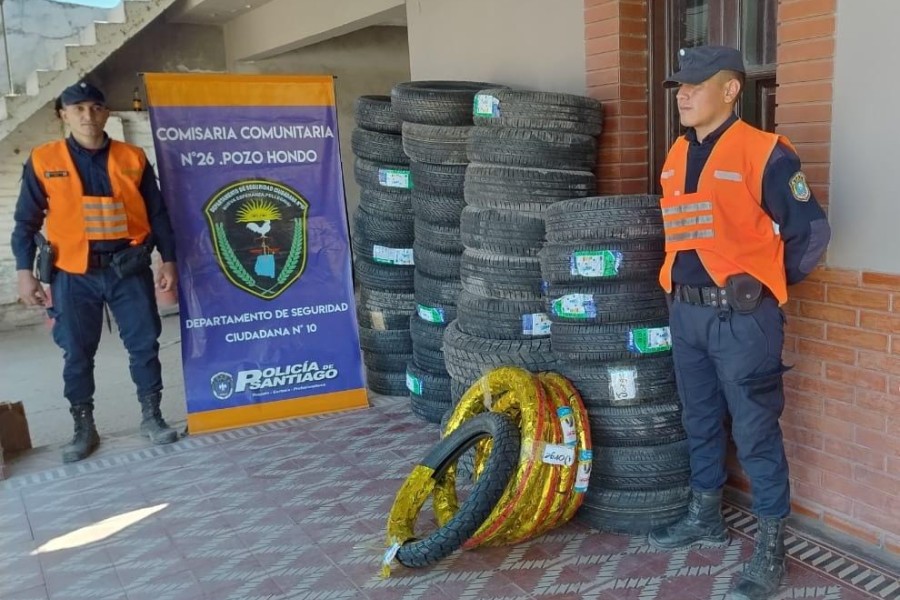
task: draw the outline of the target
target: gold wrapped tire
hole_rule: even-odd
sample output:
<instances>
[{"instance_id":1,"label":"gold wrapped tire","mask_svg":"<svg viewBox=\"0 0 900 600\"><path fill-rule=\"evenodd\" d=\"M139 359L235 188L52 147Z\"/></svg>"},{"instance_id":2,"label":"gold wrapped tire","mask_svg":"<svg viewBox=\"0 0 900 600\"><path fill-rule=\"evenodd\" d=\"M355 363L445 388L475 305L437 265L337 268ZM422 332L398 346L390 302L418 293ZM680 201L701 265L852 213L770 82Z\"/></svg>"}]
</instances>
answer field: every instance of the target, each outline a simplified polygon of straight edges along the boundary
<instances>
[{"instance_id":1,"label":"gold wrapped tire","mask_svg":"<svg viewBox=\"0 0 900 600\"><path fill-rule=\"evenodd\" d=\"M520 451L520 437L518 427L507 415L496 413L484 413L467 420L443 438L413 470L398 492L387 522L387 544L389 548L398 545L395 558L402 564L409 567L423 567L434 563L447 556L460 547L482 525L502 496L517 465ZM474 484L470 494L446 523L423 539L417 539L414 532L416 520L425 502L435 488L453 468L459 456L485 438L491 438L491 450L485 461L484 473ZM388 569L393 556L385 555L385 565Z\"/></svg>"},{"instance_id":2,"label":"gold wrapped tire","mask_svg":"<svg viewBox=\"0 0 900 600\"><path fill-rule=\"evenodd\" d=\"M466 391L447 422L446 431L448 435L476 415L491 410L509 415L519 427L523 444L542 436L545 428L545 411L538 408L547 401L543 397L543 389L537 384L533 375L524 369L513 367L499 367L482 377ZM478 545L504 525L512 510L523 496L535 465L533 461L518 461L518 465L508 487L485 524L490 524L489 528L482 527L466 547ZM455 473L453 469L434 489L434 507L439 524L447 523L455 515L457 503L455 484ZM475 473L480 477L489 471L482 463L481 457L488 448L481 446L475 461Z\"/></svg>"},{"instance_id":3,"label":"gold wrapped tire","mask_svg":"<svg viewBox=\"0 0 900 600\"><path fill-rule=\"evenodd\" d=\"M542 373L540 377L542 382L546 385L557 387L566 396L568 405L572 412L573 425L576 438L575 471L569 494L568 502L561 518L551 527L560 525L570 520L582 504L587 490L591 472L593 453L588 414L581 396L570 380L556 373ZM538 533L543 533L547 529L541 529Z\"/></svg>"},{"instance_id":4,"label":"gold wrapped tire","mask_svg":"<svg viewBox=\"0 0 900 600\"><path fill-rule=\"evenodd\" d=\"M543 533L570 520L582 503L590 475L592 456L588 416L580 395L566 378L554 373L545 373L535 376L522 369L505 367L492 371L480 379L466 392L447 422L446 431L450 431L468 418L485 410L506 413L520 425L522 439L522 450L517 468L500 502L477 532L462 547L469 550L477 546L516 543ZM454 482L455 474L451 471L434 489L434 508L439 523L446 523L455 513L457 500ZM484 458L490 447L490 439L476 445L475 476L485 473Z\"/></svg>"}]
</instances>

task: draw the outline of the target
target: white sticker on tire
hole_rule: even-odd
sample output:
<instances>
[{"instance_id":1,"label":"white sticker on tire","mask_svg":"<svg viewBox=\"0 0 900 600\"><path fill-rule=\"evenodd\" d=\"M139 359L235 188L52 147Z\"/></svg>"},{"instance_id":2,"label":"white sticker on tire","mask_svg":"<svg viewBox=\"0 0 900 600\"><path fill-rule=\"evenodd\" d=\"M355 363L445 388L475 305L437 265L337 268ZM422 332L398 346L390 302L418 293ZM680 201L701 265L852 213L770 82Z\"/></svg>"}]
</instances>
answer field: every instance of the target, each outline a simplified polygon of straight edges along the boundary
<instances>
[{"instance_id":1,"label":"white sticker on tire","mask_svg":"<svg viewBox=\"0 0 900 600\"><path fill-rule=\"evenodd\" d=\"M542 456L542 462L553 465L564 466L570 466L574 464L575 460L575 449L571 447L557 444L547 444L543 447Z\"/></svg>"},{"instance_id":2,"label":"white sticker on tire","mask_svg":"<svg viewBox=\"0 0 900 600\"><path fill-rule=\"evenodd\" d=\"M372 328L376 330L382 331L387 329L383 312L379 311L370 311L370 319L372 324Z\"/></svg>"},{"instance_id":3,"label":"white sticker on tire","mask_svg":"<svg viewBox=\"0 0 900 600\"><path fill-rule=\"evenodd\" d=\"M378 245L373 245L373 261L380 264L384 264L405 266L414 264L413 248L394 248Z\"/></svg>"},{"instance_id":4,"label":"white sticker on tire","mask_svg":"<svg viewBox=\"0 0 900 600\"><path fill-rule=\"evenodd\" d=\"M410 170L404 170L379 168L378 174L379 184L384 187L407 189L411 188Z\"/></svg>"},{"instance_id":5,"label":"white sticker on tire","mask_svg":"<svg viewBox=\"0 0 900 600\"><path fill-rule=\"evenodd\" d=\"M474 99L474 108L473 112L474 116L489 117L500 117L499 99L489 94L477 94Z\"/></svg>"},{"instance_id":6,"label":"white sticker on tire","mask_svg":"<svg viewBox=\"0 0 900 600\"><path fill-rule=\"evenodd\" d=\"M590 278L612 277L618 274L622 263L623 256L621 252L613 250L584 250L573 252L570 257L570 274Z\"/></svg>"},{"instance_id":7,"label":"white sticker on tire","mask_svg":"<svg viewBox=\"0 0 900 600\"><path fill-rule=\"evenodd\" d=\"M637 397L636 380L636 370L625 368L612 368L608 369L609 377L610 396L612 400L630 400Z\"/></svg>"},{"instance_id":8,"label":"white sticker on tire","mask_svg":"<svg viewBox=\"0 0 900 600\"><path fill-rule=\"evenodd\" d=\"M557 415L560 420L561 427L563 435L563 441L566 446L574 446L577 441L577 436L575 424L574 413L570 407L559 407L557 410Z\"/></svg>"},{"instance_id":9,"label":"white sticker on tire","mask_svg":"<svg viewBox=\"0 0 900 600\"><path fill-rule=\"evenodd\" d=\"M523 335L538 336L543 336L550 335L551 331L551 321L546 313L534 313L532 314L526 314L522 316L522 331Z\"/></svg>"},{"instance_id":10,"label":"white sticker on tire","mask_svg":"<svg viewBox=\"0 0 900 600\"><path fill-rule=\"evenodd\" d=\"M592 464L592 450L581 450L579 453L578 465L574 490L577 493L583 493L587 491L590 479Z\"/></svg>"}]
</instances>

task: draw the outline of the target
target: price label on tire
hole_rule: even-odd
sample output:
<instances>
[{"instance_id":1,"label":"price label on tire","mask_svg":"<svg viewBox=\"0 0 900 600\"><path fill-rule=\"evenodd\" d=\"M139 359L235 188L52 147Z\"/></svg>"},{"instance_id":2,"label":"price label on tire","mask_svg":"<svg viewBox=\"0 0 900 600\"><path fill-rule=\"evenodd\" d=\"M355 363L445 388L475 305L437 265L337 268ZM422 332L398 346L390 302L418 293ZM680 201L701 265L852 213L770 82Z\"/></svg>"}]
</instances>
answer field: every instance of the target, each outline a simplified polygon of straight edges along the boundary
<instances>
[{"instance_id":1,"label":"price label on tire","mask_svg":"<svg viewBox=\"0 0 900 600\"><path fill-rule=\"evenodd\" d=\"M500 113L499 106L499 99L489 94L477 94L474 99L474 116L487 117L499 117Z\"/></svg>"},{"instance_id":2,"label":"price label on tire","mask_svg":"<svg viewBox=\"0 0 900 600\"><path fill-rule=\"evenodd\" d=\"M401 170L380 168L378 172L379 184L384 187L407 189L411 189L410 170Z\"/></svg>"},{"instance_id":3,"label":"price label on tire","mask_svg":"<svg viewBox=\"0 0 900 600\"><path fill-rule=\"evenodd\" d=\"M612 400L630 400L636 398L637 394L636 385L636 370L620 368L616 369L611 369L608 370L609 376L610 396Z\"/></svg>"},{"instance_id":4,"label":"price label on tire","mask_svg":"<svg viewBox=\"0 0 900 600\"><path fill-rule=\"evenodd\" d=\"M544 313L535 313L531 314L526 314L522 316L522 331L523 335L538 336L545 336L550 334L551 330L551 322L548 316Z\"/></svg>"},{"instance_id":5,"label":"price label on tire","mask_svg":"<svg viewBox=\"0 0 900 600\"><path fill-rule=\"evenodd\" d=\"M671 350L671 334L668 326L664 327L636 329L629 332L628 349L632 352L640 354L652 354Z\"/></svg>"},{"instance_id":6,"label":"price label on tire","mask_svg":"<svg viewBox=\"0 0 900 600\"><path fill-rule=\"evenodd\" d=\"M570 259L570 274L590 278L612 277L618 274L622 263L622 253L617 251L607 250L585 250L573 252Z\"/></svg>"},{"instance_id":7,"label":"price label on tire","mask_svg":"<svg viewBox=\"0 0 900 600\"><path fill-rule=\"evenodd\" d=\"M443 308L425 306L421 304L417 304L417 315L423 320L427 322L441 324L446 322L445 312Z\"/></svg>"},{"instance_id":8,"label":"price label on tire","mask_svg":"<svg viewBox=\"0 0 900 600\"><path fill-rule=\"evenodd\" d=\"M422 380L411 373L407 372L406 377L406 385L408 390L412 393L418 395L422 395L423 391L423 384Z\"/></svg>"},{"instance_id":9,"label":"price label on tire","mask_svg":"<svg viewBox=\"0 0 900 600\"><path fill-rule=\"evenodd\" d=\"M414 265L414 254L412 248L394 248L378 245L373 245L373 259L375 263L403 266Z\"/></svg>"}]
</instances>

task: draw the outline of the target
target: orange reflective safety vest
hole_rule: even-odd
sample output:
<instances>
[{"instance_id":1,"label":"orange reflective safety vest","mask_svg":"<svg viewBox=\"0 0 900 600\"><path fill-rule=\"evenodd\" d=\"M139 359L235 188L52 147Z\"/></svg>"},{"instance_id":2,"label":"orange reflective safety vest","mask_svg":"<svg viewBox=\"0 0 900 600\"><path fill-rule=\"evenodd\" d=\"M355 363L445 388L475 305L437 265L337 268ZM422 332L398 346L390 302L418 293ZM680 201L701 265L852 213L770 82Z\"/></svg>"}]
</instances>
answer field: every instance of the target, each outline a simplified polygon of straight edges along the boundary
<instances>
[{"instance_id":1,"label":"orange reflective safety vest","mask_svg":"<svg viewBox=\"0 0 900 600\"><path fill-rule=\"evenodd\" d=\"M82 182L65 140L59 140L34 148L31 158L34 171L48 198L48 209L46 221L47 237L54 250L56 268L70 273L81 274L87 272L89 241L129 239L133 245L142 243L151 232L144 199L139 189L146 162L145 153L138 147L111 140L109 146L108 172L113 196L88 196L84 194Z\"/></svg>"},{"instance_id":2,"label":"orange reflective safety vest","mask_svg":"<svg viewBox=\"0 0 900 600\"><path fill-rule=\"evenodd\" d=\"M662 196L661 203L665 233L666 257L658 279L667 293L672 291L672 268L678 251L696 250L706 270L718 286L724 286L729 276L744 273L752 275L766 286L781 304L787 302L787 287L784 263L784 245L776 225L761 206L763 173L770 156L779 141L793 150L789 141L782 136L761 131L739 120L724 132L715 145L699 179L696 193L684 194L689 142L682 136L672 145L661 175Z\"/></svg>"}]
</instances>

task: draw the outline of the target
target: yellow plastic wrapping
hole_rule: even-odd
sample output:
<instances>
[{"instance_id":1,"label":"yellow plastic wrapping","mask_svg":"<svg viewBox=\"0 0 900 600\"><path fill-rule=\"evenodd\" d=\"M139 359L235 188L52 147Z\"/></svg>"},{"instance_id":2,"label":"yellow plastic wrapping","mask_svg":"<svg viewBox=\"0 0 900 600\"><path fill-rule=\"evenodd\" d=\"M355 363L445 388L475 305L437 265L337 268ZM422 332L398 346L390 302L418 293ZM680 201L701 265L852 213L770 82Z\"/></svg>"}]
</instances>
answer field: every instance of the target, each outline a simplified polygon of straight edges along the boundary
<instances>
[{"instance_id":1,"label":"yellow plastic wrapping","mask_svg":"<svg viewBox=\"0 0 900 600\"><path fill-rule=\"evenodd\" d=\"M575 514L582 503L588 487L593 457L592 446L588 413L579 392L569 380L556 373L544 373L543 375L547 380L560 386L568 397L569 405L573 411L575 431L578 439L578 446L576 456L576 469L575 478L571 492L571 500L558 525L568 522Z\"/></svg>"},{"instance_id":2,"label":"yellow plastic wrapping","mask_svg":"<svg viewBox=\"0 0 900 600\"><path fill-rule=\"evenodd\" d=\"M487 409L506 413L519 424L522 438L522 448L519 466L498 505L476 533L462 547L469 549L483 545L498 545L516 543L543 533L571 519L582 502L591 463L591 444L587 414L580 396L568 380L556 373L542 373L538 377L516 367L503 367L490 372L480 379L465 393L448 421L445 434L451 431L466 419ZM446 478L435 486L433 501L439 524L447 522L456 512L455 471L452 478ZM475 476L479 475L486 456L486 448L476 447ZM545 463L545 450L551 458L565 458L557 464Z\"/></svg>"},{"instance_id":3,"label":"yellow plastic wrapping","mask_svg":"<svg viewBox=\"0 0 900 600\"><path fill-rule=\"evenodd\" d=\"M484 523L462 547L468 549L483 545L496 545L516 543L544 533L570 520L582 503L589 479L592 455L588 417L581 397L569 381L556 373L533 374L516 367L502 367L490 371L466 391L447 422L443 435L448 435L468 419L487 410L505 413L520 427L521 450L519 463L500 500ZM387 543L388 549L383 560L383 575L389 575L391 562L400 545L413 538L416 519L430 493L438 524L443 527L458 510L455 464L449 467L440 481L434 482L432 469L420 465L415 468L398 493L388 521ZM474 477L480 477L492 447L492 439L486 439L475 445Z\"/></svg>"},{"instance_id":4,"label":"yellow plastic wrapping","mask_svg":"<svg viewBox=\"0 0 900 600\"><path fill-rule=\"evenodd\" d=\"M566 507L569 500L569 493L574 482L575 470L574 451L573 460L570 464L554 465L544 464L545 470L549 472L535 484L542 484L538 490L541 500L537 511L521 529L516 536L509 537L506 541L511 544L520 542L540 534L556 526ZM559 416L560 409L568 409L568 398L562 389L545 380L544 374L540 374L538 378L550 402L550 409L553 413L550 419L553 425L553 444L567 446ZM542 462L543 452L532 458Z\"/></svg>"},{"instance_id":5,"label":"yellow plastic wrapping","mask_svg":"<svg viewBox=\"0 0 900 600\"><path fill-rule=\"evenodd\" d=\"M432 468L417 464L399 489L389 515L387 526L386 542L389 548L388 552L415 537L414 529L417 518L425 502L432 493L435 486L433 477L434 472ZM390 572L390 565L393 555L386 554L382 566L382 575L386 577Z\"/></svg>"},{"instance_id":6,"label":"yellow plastic wrapping","mask_svg":"<svg viewBox=\"0 0 900 600\"><path fill-rule=\"evenodd\" d=\"M482 545L504 545L524 536L527 531L532 529L543 503L543 482L551 477L555 468L539 460L545 444L558 438L550 418L550 407L544 389L532 375L530 385L535 389L533 410L529 410L523 402L514 405L515 396L507 394L494 403L492 410L509 414L518 408L522 414L522 443L518 471L521 475L514 490L510 485L497 506L479 530L463 546L464 550ZM525 433L526 415L533 415L535 422L532 436Z\"/></svg>"},{"instance_id":7,"label":"yellow plastic wrapping","mask_svg":"<svg viewBox=\"0 0 900 600\"><path fill-rule=\"evenodd\" d=\"M587 468L586 474L589 478L592 455L592 450L588 415L580 395L568 379L556 373L540 373L541 382L546 386L553 389L557 395L564 397L564 403L572 412L574 432L576 439L574 464L564 472L563 481L560 482L560 489L564 494L564 500L559 508L560 512L552 514L533 535L539 535L570 520L582 503L587 486L584 469Z\"/></svg>"},{"instance_id":8,"label":"yellow plastic wrapping","mask_svg":"<svg viewBox=\"0 0 900 600\"><path fill-rule=\"evenodd\" d=\"M536 433L542 433L544 425L543 414L539 411L538 395L544 392L534 385L534 376L526 370L514 367L502 367L493 370L481 378L463 395L446 424L445 435L453 431L469 418L490 409L507 414L519 425L523 448L528 445L528 440L533 440ZM520 461L501 499L487 520L471 539L481 539L487 527L495 527L494 522L499 520L502 525L504 511L508 513L524 493L524 488L533 465ZM443 524L449 521L458 505L455 484L455 467L450 467L454 477L445 477L435 486L433 504L438 523ZM487 454L479 450L476 454L476 471Z\"/></svg>"}]
</instances>

